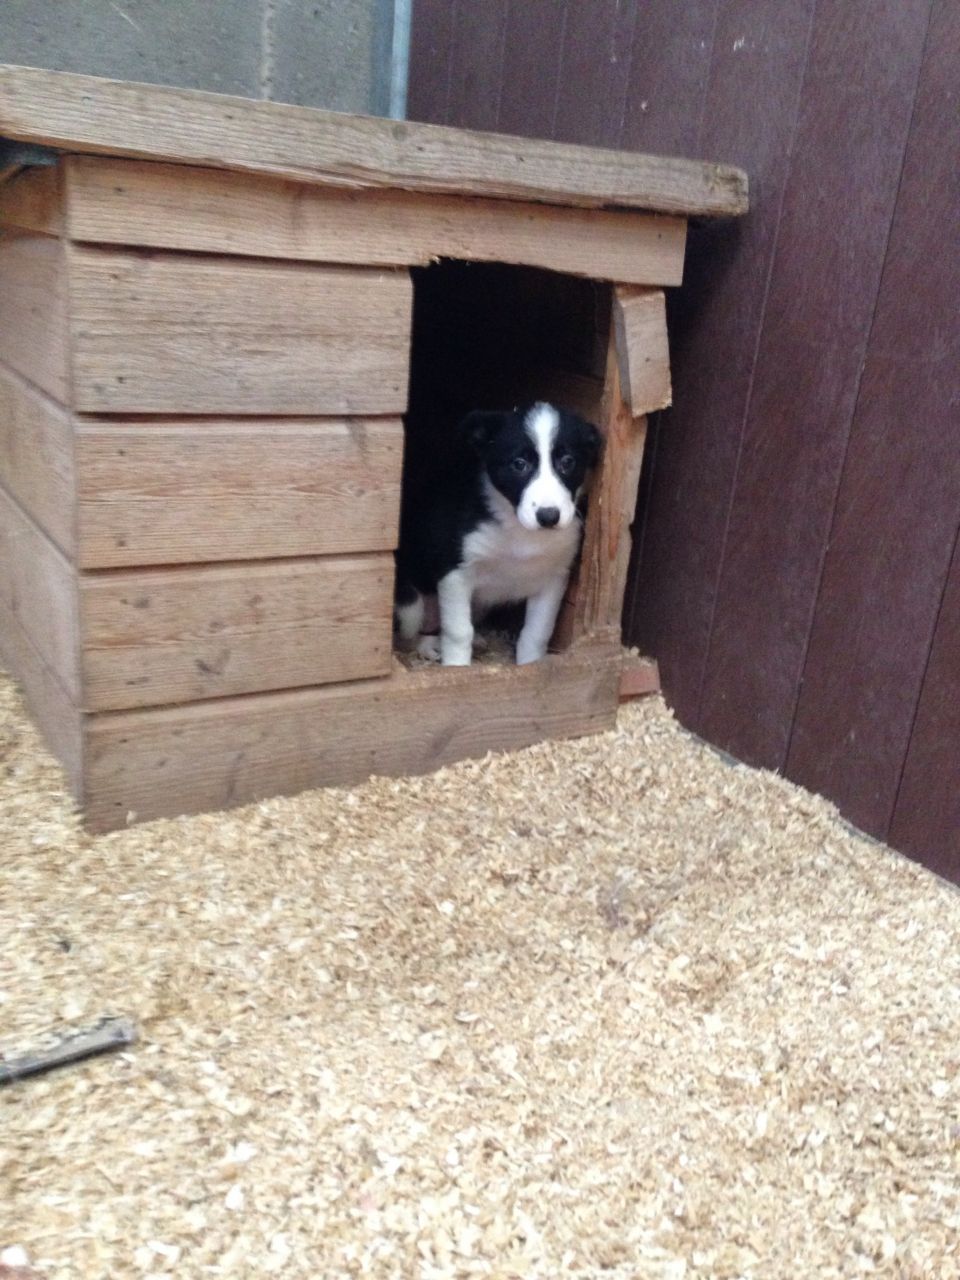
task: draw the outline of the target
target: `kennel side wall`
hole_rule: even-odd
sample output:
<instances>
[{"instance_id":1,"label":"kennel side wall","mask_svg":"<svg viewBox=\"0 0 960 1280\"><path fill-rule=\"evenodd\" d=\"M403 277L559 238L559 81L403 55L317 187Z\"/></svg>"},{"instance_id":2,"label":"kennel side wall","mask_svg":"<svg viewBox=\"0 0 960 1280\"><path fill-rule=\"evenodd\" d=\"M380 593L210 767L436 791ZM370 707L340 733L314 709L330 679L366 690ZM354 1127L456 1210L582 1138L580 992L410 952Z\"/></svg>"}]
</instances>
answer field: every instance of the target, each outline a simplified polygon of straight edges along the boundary
<instances>
[{"instance_id":1,"label":"kennel side wall","mask_svg":"<svg viewBox=\"0 0 960 1280\"><path fill-rule=\"evenodd\" d=\"M583 553L593 587L570 598L563 623L571 650L534 671L397 672L391 656L392 554L396 541L410 347L411 265L441 256L507 261L646 286L675 284L682 274L685 225L681 218L391 192L355 192L199 168L70 155L51 167L25 170L0 189L0 647L95 829L385 773L422 772L462 756L603 729L615 715L619 672L618 624L643 428L642 410L624 401L619 379L630 374L610 344L602 377L589 384L554 369L550 388L598 418L612 436Z\"/></svg>"}]
</instances>

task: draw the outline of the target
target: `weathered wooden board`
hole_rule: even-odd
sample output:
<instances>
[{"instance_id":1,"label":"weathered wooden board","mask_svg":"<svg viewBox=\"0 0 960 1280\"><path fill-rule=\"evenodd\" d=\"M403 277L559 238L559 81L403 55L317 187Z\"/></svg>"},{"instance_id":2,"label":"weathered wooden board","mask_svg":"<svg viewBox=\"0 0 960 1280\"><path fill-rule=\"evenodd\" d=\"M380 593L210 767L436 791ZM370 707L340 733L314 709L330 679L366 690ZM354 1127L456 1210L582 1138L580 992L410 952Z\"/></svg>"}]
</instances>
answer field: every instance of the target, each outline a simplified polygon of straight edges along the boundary
<instances>
[{"instance_id":1,"label":"weathered wooden board","mask_svg":"<svg viewBox=\"0 0 960 1280\"><path fill-rule=\"evenodd\" d=\"M641 697L659 693L661 688L658 665L655 660L629 655L625 656L620 682L619 695L621 703Z\"/></svg>"},{"instance_id":2,"label":"weathered wooden board","mask_svg":"<svg viewBox=\"0 0 960 1280\"><path fill-rule=\"evenodd\" d=\"M45 165L23 169L7 180L0 182L0 223L51 235L58 235L63 232L65 220L64 196L61 182L62 174L59 165Z\"/></svg>"},{"instance_id":3,"label":"weathered wooden board","mask_svg":"<svg viewBox=\"0 0 960 1280\"><path fill-rule=\"evenodd\" d=\"M79 563L84 569L390 550L397 542L403 436L400 420L299 421L218 419L202 421L80 423L76 437Z\"/></svg>"},{"instance_id":4,"label":"weathered wooden board","mask_svg":"<svg viewBox=\"0 0 960 1280\"><path fill-rule=\"evenodd\" d=\"M749 170L752 186L760 193L747 220L702 226L689 236L684 291L671 297L672 376L677 402L651 432L652 465L639 554L632 577L632 609L626 623L627 634L644 652L656 652L666 695L681 722L697 728L731 493L736 477L755 354L766 315L766 291L792 155L792 142L806 63L814 0L739 0L727 5L697 4L690 8L710 12L716 33L707 43L711 62L706 76L686 43L663 45L656 37L678 23L675 0L652 0L637 11L637 73L645 76L630 97L632 139L654 149L665 149L682 125L699 126L690 146L702 155L728 155ZM669 87L649 111L640 110L650 78ZM798 358L796 343L780 349L787 364ZM753 703L737 697L742 716L751 716ZM596 50L588 59L599 77L604 73ZM578 80L577 97L590 87Z\"/></svg>"},{"instance_id":5,"label":"weathered wooden board","mask_svg":"<svg viewBox=\"0 0 960 1280\"><path fill-rule=\"evenodd\" d=\"M889 832L890 843L956 883L960 881L960 660L960 541L955 548L925 673Z\"/></svg>"},{"instance_id":6,"label":"weathered wooden board","mask_svg":"<svg viewBox=\"0 0 960 1280\"><path fill-rule=\"evenodd\" d=\"M944 98L956 91L960 41L960 10L938 2L931 21L880 286L820 579L787 763L788 774L802 784L827 793L856 825L884 839L901 801L904 760L915 753L911 740L923 718L944 728L941 762L922 786L931 815L916 813L916 829L928 831L956 810L952 797L960 783L960 761L951 746L949 710L937 715L930 702L932 650L936 650L941 673L933 682L949 693L945 656L959 669L958 633L937 639L950 608L944 593L955 551L960 503L960 460L956 413L960 403L960 260L955 243L945 249L945 227L956 233L960 166L960 132L942 127ZM911 827L901 808L899 829L902 838ZM911 792L920 795L919 776L914 772Z\"/></svg>"},{"instance_id":7,"label":"weathered wooden board","mask_svg":"<svg viewBox=\"0 0 960 1280\"><path fill-rule=\"evenodd\" d=\"M59 546L69 558L74 548L75 501L72 424L69 414L59 404L40 393L17 374L0 365L0 482L27 513Z\"/></svg>"},{"instance_id":8,"label":"weathered wooden board","mask_svg":"<svg viewBox=\"0 0 960 1280\"><path fill-rule=\"evenodd\" d=\"M0 591L0 662L18 683L30 714L51 751L65 770L71 790L78 796L81 788L81 713L68 696L61 683L44 662L24 630L18 617L8 606L4 594Z\"/></svg>"},{"instance_id":9,"label":"weathered wooden board","mask_svg":"<svg viewBox=\"0 0 960 1280\"><path fill-rule=\"evenodd\" d=\"M619 648L584 648L525 667L496 668L485 666L413 673L401 671L384 680L199 703L178 708L102 714L87 719L84 790L86 821L93 830L108 830L124 824L131 812L139 819L222 808L273 795L295 793L314 786L356 784L371 775L423 774L455 760L524 746L543 739L579 736L609 728L615 721L622 656Z\"/></svg>"},{"instance_id":10,"label":"weathered wooden board","mask_svg":"<svg viewBox=\"0 0 960 1280\"><path fill-rule=\"evenodd\" d=\"M5 491L0 487L0 596L6 613L16 621L44 663L58 679L71 699L78 704L79 682L75 575L70 564Z\"/></svg>"},{"instance_id":11,"label":"weathered wooden board","mask_svg":"<svg viewBox=\"0 0 960 1280\"><path fill-rule=\"evenodd\" d=\"M672 400L670 361L664 293L658 290L636 290L617 288L614 295L613 317L620 381L624 399L636 417L668 407Z\"/></svg>"},{"instance_id":12,"label":"weathered wooden board","mask_svg":"<svg viewBox=\"0 0 960 1280\"><path fill-rule=\"evenodd\" d=\"M289 561L84 574L79 581L83 710L104 710L179 703L207 698L388 675L391 661L393 560L388 554Z\"/></svg>"},{"instance_id":13,"label":"weathered wooden board","mask_svg":"<svg viewBox=\"0 0 960 1280\"><path fill-rule=\"evenodd\" d=\"M590 492L588 514L577 584L573 635L583 636L608 628L620 629L627 573L632 545L631 526L635 509L646 435L646 418L634 416L622 393L616 335L611 330L599 426L604 436L604 446L599 470Z\"/></svg>"},{"instance_id":14,"label":"weathered wooden board","mask_svg":"<svg viewBox=\"0 0 960 1280\"><path fill-rule=\"evenodd\" d=\"M52 237L3 226L0 230L0 359L30 381L62 402L69 398L69 340L67 314L66 277L63 245Z\"/></svg>"},{"instance_id":15,"label":"weathered wooden board","mask_svg":"<svg viewBox=\"0 0 960 1280\"><path fill-rule=\"evenodd\" d=\"M73 333L73 405L78 411L120 413L373 414L402 412L406 405L412 289L408 273L172 254L160 254L68 246Z\"/></svg>"},{"instance_id":16,"label":"weathered wooden board","mask_svg":"<svg viewBox=\"0 0 960 1280\"><path fill-rule=\"evenodd\" d=\"M67 227L73 240L357 265L425 264L439 257L529 265L601 279L676 286L682 279L686 224L683 218L614 211L563 208L525 202L314 186L283 179L196 167L85 156L66 157Z\"/></svg>"},{"instance_id":17,"label":"weathered wooden board","mask_svg":"<svg viewBox=\"0 0 960 1280\"><path fill-rule=\"evenodd\" d=\"M764 288L764 320L752 374L735 486L729 510L698 731L748 763L782 770L787 757L814 610L887 247L930 14L929 0L879 0L871 5L815 6L803 97L791 143L791 166L781 194L782 208L775 252ZM869 96L850 92L850 84L870 84Z\"/></svg>"},{"instance_id":18,"label":"weathered wooden board","mask_svg":"<svg viewBox=\"0 0 960 1280\"><path fill-rule=\"evenodd\" d=\"M135 84L31 68L4 66L0 68L0 135L70 150L197 163L212 167L271 173L307 181L526 199L568 205L633 207L678 214L738 215L747 209L747 177L738 169L696 161L622 153L336 113L163 86Z\"/></svg>"}]
</instances>

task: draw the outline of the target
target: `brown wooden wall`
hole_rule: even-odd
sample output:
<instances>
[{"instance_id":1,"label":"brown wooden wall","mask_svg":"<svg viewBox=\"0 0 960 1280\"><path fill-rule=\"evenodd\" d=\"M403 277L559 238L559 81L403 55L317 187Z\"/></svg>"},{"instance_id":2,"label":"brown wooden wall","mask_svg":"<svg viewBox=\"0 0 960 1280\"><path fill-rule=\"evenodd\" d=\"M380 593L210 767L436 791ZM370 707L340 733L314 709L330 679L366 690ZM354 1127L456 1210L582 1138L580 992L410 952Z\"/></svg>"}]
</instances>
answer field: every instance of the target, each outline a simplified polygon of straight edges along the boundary
<instances>
[{"instance_id":1,"label":"brown wooden wall","mask_svg":"<svg viewBox=\"0 0 960 1280\"><path fill-rule=\"evenodd\" d=\"M850 821L960 880L960 543L960 4L951 0L553 0L415 0L409 114L415 119L737 163L751 174L752 210L746 221L693 230L685 288L673 299L674 408L656 423L642 489L626 625L628 637L659 658L666 695L684 723L740 758L778 771L833 798Z\"/></svg>"}]
</instances>

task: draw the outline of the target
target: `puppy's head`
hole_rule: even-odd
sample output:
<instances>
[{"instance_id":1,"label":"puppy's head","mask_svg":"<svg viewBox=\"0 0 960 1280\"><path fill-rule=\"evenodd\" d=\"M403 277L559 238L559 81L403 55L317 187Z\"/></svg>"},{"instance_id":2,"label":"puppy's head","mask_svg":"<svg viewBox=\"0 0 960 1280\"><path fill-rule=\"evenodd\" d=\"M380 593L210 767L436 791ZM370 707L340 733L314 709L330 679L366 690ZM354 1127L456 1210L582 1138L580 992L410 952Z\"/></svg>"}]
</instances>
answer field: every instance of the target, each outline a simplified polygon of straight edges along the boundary
<instances>
[{"instance_id":1,"label":"puppy's head","mask_svg":"<svg viewBox=\"0 0 960 1280\"><path fill-rule=\"evenodd\" d=\"M595 427L573 414L544 403L538 403L527 409L508 412L474 412L464 422L462 427L480 458L490 483L513 507L521 524L531 530L565 528L575 519L577 498L587 473L596 464L601 444L600 434Z\"/></svg>"}]
</instances>

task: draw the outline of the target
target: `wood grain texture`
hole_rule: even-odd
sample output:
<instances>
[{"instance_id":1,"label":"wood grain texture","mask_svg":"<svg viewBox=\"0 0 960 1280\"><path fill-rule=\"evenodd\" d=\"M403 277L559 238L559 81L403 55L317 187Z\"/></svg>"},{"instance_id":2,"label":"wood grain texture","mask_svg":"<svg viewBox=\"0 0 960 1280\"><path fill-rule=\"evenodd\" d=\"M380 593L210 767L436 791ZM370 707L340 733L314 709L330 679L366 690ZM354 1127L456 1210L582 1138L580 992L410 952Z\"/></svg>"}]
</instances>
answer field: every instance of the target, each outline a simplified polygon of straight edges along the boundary
<instances>
[{"instance_id":1,"label":"wood grain texture","mask_svg":"<svg viewBox=\"0 0 960 1280\"><path fill-rule=\"evenodd\" d=\"M52 237L3 226L0 230L0 360L62 403L68 403L70 398L69 347L65 262L63 245Z\"/></svg>"},{"instance_id":2,"label":"wood grain texture","mask_svg":"<svg viewBox=\"0 0 960 1280\"><path fill-rule=\"evenodd\" d=\"M79 584L83 709L93 711L179 703L200 699L388 675L391 661L393 560L389 554L137 571L82 575Z\"/></svg>"},{"instance_id":3,"label":"wood grain texture","mask_svg":"<svg viewBox=\"0 0 960 1280\"><path fill-rule=\"evenodd\" d=\"M626 655L620 681L619 698L622 703L639 697L659 694L661 690L658 666L654 660Z\"/></svg>"},{"instance_id":4,"label":"wood grain texture","mask_svg":"<svg viewBox=\"0 0 960 1280\"><path fill-rule=\"evenodd\" d=\"M958 96L956 69L960 61L960 14L954 4L937 4L929 32L884 271L821 580L787 765L791 777L829 795L855 824L884 839L888 834L932 642L942 656L946 640L934 637L954 547L960 510L960 456L956 428L960 391L960 254L943 251L946 227L956 228L960 197L960 134L942 127L943 103ZM958 757L948 749L946 737L940 767L930 777L930 801L945 796L958 782Z\"/></svg>"},{"instance_id":5,"label":"wood grain texture","mask_svg":"<svg viewBox=\"0 0 960 1280\"><path fill-rule=\"evenodd\" d=\"M87 720L84 792L86 824L95 832L122 826L131 812L141 819L228 807L276 794L291 794L315 786L356 784L370 776L426 773L459 759L484 755L487 751L515 749L544 739L580 736L610 727L615 721L622 657L619 648L586 647L524 667L495 668L487 666L412 673L400 670L385 680L200 703L179 708L98 715Z\"/></svg>"},{"instance_id":6,"label":"wood grain texture","mask_svg":"<svg viewBox=\"0 0 960 1280\"><path fill-rule=\"evenodd\" d=\"M624 398L635 417L669 407L672 398L669 349L664 294L660 291L635 291L620 288L615 290L613 318L620 382Z\"/></svg>"},{"instance_id":7,"label":"wood grain texture","mask_svg":"<svg viewBox=\"0 0 960 1280\"><path fill-rule=\"evenodd\" d=\"M412 285L406 273L100 249L69 246L73 349L74 407L80 412L109 413L373 414L401 412L406 406Z\"/></svg>"},{"instance_id":8,"label":"wood grain texture","mask_svg":"<svg viewBox=\"0 0 960 1280\"><path fill-rule=\"evenodd\" d=\"M64 203L59 164L23 169L6 181L0 181L0 224L8 225L56 236L61 234L64 228Z\"/></svg>"},{"instance_id":9,"label":"wood grain texture","mask_svg":"<svg viewBox=\"0 0 960 1280\"><path fill-rule=\"evenodd\" d=\"M667 296L675 406L652 421L648 455L655 464L648 470L625 628L627 639L658 658L665 694L681 721L696 730L730 501L736 477L755 356L766 313L767 285L775 247L807 52L813 0L784 5L777 0L732 0L719 10L705 100L693 102L683 116L692 125L702 118L697 150L701 155L728 154L749 170L756 195L748 218L732 223L716 223L690 231L683 292ZM660 11L674 11L670 0L656 0ZM785 362L791 359L792 345L782 353ZM744 716L752 713L748 703L742 703Z\"/></svg>"},{"instance_id":10,"label":"wood grain texture","mask_svg":"<svg viewBox=\"0 0 960 1280\"><path fill-rule=\"evenodd\" d=\"M498 128L499 87L504 65L507 11L510 6L509 0L485 0L482 4L455 4L453 14L453 37L451 47L455 54L455 60L451 68L450 77L462 106L459 118L466 129L494 131Z\"/></svg>"},{"instance_id":11,"label":"wood grain texture","mask_svg":"<svg viewBox=\"0 0 960 1280\"><path fill-rule=\"evenodd\" d=\"M31 68L0 66L0 135L75 151L106 153L268 173L341 185L387 187L537 200L548 203L639 208L677 214L739 215L747 208L747 179L738 169L695 161L594 150L546 142L522 142L504 135L471 133L434 126L347 115L162 86L150 86Z\"/></svg>"},{"instance_id":12,"label":"wood grain texture","mask_svg":"<svg viewBox=\"0 0 960 1280\"><path fill-rule=\"evenodd\" d=\"M27 513L69 558L75 553L75 492L72 421L69 414L61 405L45 396L12 371L0 366L0 482Z\"/></svg>"},{"instance_id":13,"label":"wood grain texture","mask_svg":"<svg viewBox=\"0 0 960 1280\"><path fill-rule=\"evenodd\" d=\"M781 769L785 762L826 543L878 291L926 31L929 0L883 0L868 10L834 1L817 9L791 168L784 193L778 248L771 272L764 325L754 371L735 490L732 499L702 699L699 732L746 762ZM851 85L869 85L869 91L851 93Z\"/></svg>"},{"instance_id":14,"label":"wood grain texture","mask_svg":"<svg viewBox=\"0 0 960 1280\"><path fill-rule=\"evenodd\" d=\"M448 119L447 110L451 87L450 58L454 35L453 26L454 12L450 0L417 0L412 7L412 21L408 78L407 116L414 121L446 123Z\"/></svg>"},{"instance_id":15,"label":"wood grain texture","mask_svg":"<svg viewBox=\"0 0 960 1280\"><path fill-rule=\"evenodd\" d=\"M562 33L562 52L554 99L554 122L548 136L568 142L607 147L621 147L627 97L633 72L633 39L637 25L646 19L651 4L625 4L620 0L567 0L557 23ZM528 97L547 97L542 71L525 85ZM523 6L536 11L537 6Z\"/></svg>"},{"instance_id":16,"label":"wood grain texture","mask_svg":"<svg viewBox=\"0 0 960 1280\"><path fill-rule=\"evenodd\" d=\"M238 420L84 423L77 430L78 562L84 569L391 550L397 539L403 435L400 420L352 421Z\"/></svg>"},{"instance_id":17,"label":"wood grain texture","mask_svg":"<svg viewBox=\"0 0 960 1280\"><path fill-rule=\"evenodd\" d=\"M56 677L71 700L79 704L79 673L75 575L70 564L6 492L0 487L0 599L7 617L16 622L45 665Z\"/></svg>"},{"instance_id":18,"label":"wood grain texture","mask_svg":"<svg viewBox=\"0 0 960 1280\"><path fill-rule=\"evenodd\" d=\"M630 46L619 53L628 60L629 71L622 111L622 123L616 145L639 150L654 149L682 154L701 154L698 141L720 10L729 6L716 0L702 0L678 4L668 0L650 0L639 6ZM739 53L748 38L755 39L755 28L747 25L739 29ZM742 94L741 111L746 106Z\"/></svg>"},{"instance_id":19,"label":"wood grain texture","mask_svg":"<svg viewBox=\"0 0 960 1280\"><path fill-rule=\"evenodd\" d=\"M64 769L71 792L77 797L81 791L82 715L67 694L62 684L43 660L22 625L19 616L10 609L4 595L0 591L0 662L18 683L28 711L48 747Z\"/></svg>"},{"instance_id":20,"label":"wood grain texture","mask_svg":"<svg viewBox=\"0 0 960 1280\"><path fill-rule=\"evenodd\" d=\"M530 265L602 279L674 286L682 281L686 220L639 213L553 207L524 202L309 186L287 180L200 168L76 155L65 160L70 236L81 241L360 265L425 264L439 257Z\"/></svg>"},{"instance_id":21,"label":"wood grain texture","mask_svg":"<svg viewBox=\"0 0 960 1280\"><path fill-rule=\"evenodd\" d=\"M497 118L494 126L499 132L542 138L559 138L555 126L557 94L542 91L544 84L556 78L562 51L567 10L566 0L541 0L536 4L509 2L506 7L503 46L495 98ZM460 99L466 97L462 82L451 73L448 80ZM441 122L451 117L422 115L419 119L436 119ZM415 15L424 0L416 0L414 7ZM463 41L458 31L457 46Z\"/></svg>"},{"instance_id":22,"label":"wood grain texture","mask_svg":"<svg viewBox=\"0 0 960 1280\"><path fill-rule=\"evenodd\" d=\"M956 659L960 649L960 543L957 544L938 619L889 832L889 842L955 883L960 882L960 662Z\"/></svg>"},{"instance_id":23,"label":"wood grain texture","mask_svg":"<svg viewBox=\"0 0 960 1280\"><path fill-rule=\"evenodd\" d=\"M634 416L623 395L615 336L611 325L603 398L598 424L605 439L600 467L589 496L589 507L579 571L577 576L574 636L588 636L612 628L619 632L631 549L631 525L636 502L646 434L646 418Z\"/></svg>"}]
</instances>

